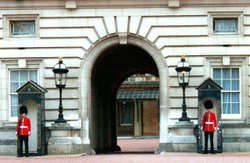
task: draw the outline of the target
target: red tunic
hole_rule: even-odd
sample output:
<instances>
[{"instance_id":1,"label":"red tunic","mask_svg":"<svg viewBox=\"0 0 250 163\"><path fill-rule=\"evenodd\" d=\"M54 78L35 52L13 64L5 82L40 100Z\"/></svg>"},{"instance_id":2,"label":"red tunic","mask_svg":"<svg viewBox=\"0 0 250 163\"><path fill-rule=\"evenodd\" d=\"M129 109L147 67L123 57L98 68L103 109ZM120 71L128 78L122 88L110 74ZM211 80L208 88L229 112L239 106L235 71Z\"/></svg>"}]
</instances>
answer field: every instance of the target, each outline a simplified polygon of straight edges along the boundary
<instances>
[{"instance_id":1,"label":"red tunic","mask_svg":"<svg viewBox=\"0 0 250 163\"><path fill-rule=\"evenodd\" d=\"M201 126L202 126L204 131L207 132L212 132L216 130L217 126L217 121L216 114L212 112L208 111L204 113L202 117L202 119Z\"/></svg>"},{"instance_id":2,"label":"red tunic","mask_svg":"<svg viewBox=\"0 0 250 163\"><path fill-rule=\"evenodd\" d=\"M31 131L31 126L30 119L27 117L20 117L22 118L18 118L16 129L16 131L18 135L29 135ZM19 128L19 132L18 130Z\"/></svg>"}]
</instances>

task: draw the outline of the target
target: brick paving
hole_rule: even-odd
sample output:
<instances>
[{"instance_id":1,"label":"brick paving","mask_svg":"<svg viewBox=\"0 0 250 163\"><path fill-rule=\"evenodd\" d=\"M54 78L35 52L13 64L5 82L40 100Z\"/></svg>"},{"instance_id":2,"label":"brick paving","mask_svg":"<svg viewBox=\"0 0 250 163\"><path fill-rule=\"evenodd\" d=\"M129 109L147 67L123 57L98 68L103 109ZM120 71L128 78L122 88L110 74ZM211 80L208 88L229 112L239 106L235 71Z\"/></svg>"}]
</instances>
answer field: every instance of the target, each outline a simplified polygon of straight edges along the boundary
<instances>
[{"instance_id":1,"label":"brick paving","mask_svg":"<svg viewBox=\"0 0 250 163\"><path fill-rule=\"evenodd\" d=\"M163 152L160 154L148 154L135 152L134 154L129 153L129 154L120 153L110 154L88 155L83 154L81 155L72 155L36 156L25 158L27 157L18 158L14 156L0 156L0 163L164 163L223 163L246 163L250 162L250 153L234 153L210 154L205 154L192 153L170 152ZM150 151L158 146L158 139L138 139L126 140L118 140L118 143L124 151Z\"/></svg>"}]
</instances>

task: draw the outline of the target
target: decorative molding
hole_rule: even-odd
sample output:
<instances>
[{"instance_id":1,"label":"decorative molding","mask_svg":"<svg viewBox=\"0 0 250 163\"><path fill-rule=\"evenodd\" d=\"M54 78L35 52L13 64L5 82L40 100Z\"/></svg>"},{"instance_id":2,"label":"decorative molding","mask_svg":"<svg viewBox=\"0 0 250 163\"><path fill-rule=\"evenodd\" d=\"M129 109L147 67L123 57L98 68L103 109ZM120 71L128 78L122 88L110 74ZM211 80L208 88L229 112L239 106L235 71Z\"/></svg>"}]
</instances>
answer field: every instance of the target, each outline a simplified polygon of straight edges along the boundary
<instances>
[{"instance_id":1,"label":"decorative molding","mask_svg":"<svg viewBox=\"0 0 250 163\"><path fill-rule=\"evenodd\" d=\"M2 64L4 64L5 65L7 69L11 69L26 68L35 69L39 69L40 65L41 64L43 60L40 58L28 58L30 59L24 58L14 58L12 59L1 59ZM25 61L25 67L23 67L24 65L24 63L20 63L23 62Z\"/></svg>"},{"instance_id":2,"label":"decorative molding","mask_svg":"<svg viewBox=\"0 0 250 163\"><path fill-rule=\"evenodd\" d=\"M180 7L180 1L178 0L169 0L168 2L168 6L174 8Z\"/></svg>"},{"instance_id":3,"label":"decorative molding","mask_svg":"<svg viewBox=\"0 0 250 163\"><path fill-rule=\"evenodd\" d=\"M27 59L18 59L18 67L21 68L26 68L27 65L26 60Z\"/></svg>"},{"instance_id":4,"label":"decorative molding","mask_svg":"<svg viewBox=\"0 0 250 163\"><path fill-rule=\"evenodd\" d=\"M206 58L210 63L210 65L214 67L215 66L242 66L243 63L246 58L247 57L241 56L209 56L211 57L206 57Z\"/></svg>"},{"instance_id":5,"label":"decorative molding","mask_svg":"<svg viewBox=\"0 0 250 163\"><path fill-rule=\"evenodd\" d=\"M65 8L70 9L76 9L77 8L77 4L76 0L66 0L65 3Z\"/></svg>"},{"instance_id":6,"label":"decorative molding","mask_svg":"<svg viewBox=\"0 0 250 163\"><path fill-rule=\"evenodd\" d=\"M125 45L127 44L128 40L127 33L118 33L119 41L120 44Z\"/></svg>"},{"instance_id":7,"label":"decorative molding","mask_svg":"<svg viewBox=\"0 0 250 163\"><path fill-rule=\"evenodd\" d=\"M224 56L223 55L222 60L223 65L227 66L230 65L230 57L228 56Z\"/></svg>"}]
</instances>

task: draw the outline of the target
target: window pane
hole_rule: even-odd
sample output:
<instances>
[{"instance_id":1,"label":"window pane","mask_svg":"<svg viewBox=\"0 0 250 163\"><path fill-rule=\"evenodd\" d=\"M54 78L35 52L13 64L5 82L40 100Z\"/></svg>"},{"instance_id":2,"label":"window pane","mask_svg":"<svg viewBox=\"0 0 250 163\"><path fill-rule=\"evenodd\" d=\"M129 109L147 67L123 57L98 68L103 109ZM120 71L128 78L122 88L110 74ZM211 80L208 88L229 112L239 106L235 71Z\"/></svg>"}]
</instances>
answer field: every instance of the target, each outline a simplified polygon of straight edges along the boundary
<instances>
[{"instance_id":1,"label":"window pane","mask_svg":"<svg viewBox=\"0 0 250 163\"><path fill-rule=\"evenodd\" d=\"M215 80L215 81L218 85L222 86L221 80Z\"/></svg>"},{"instance_id":2,"label":"window pane","mask_svg":"<svg viewBox=\"0 0 250 163\"><path fill-rule=\"evenodd\" d=\"M232 106L233 110L232 108L232 114L239 114L240 113L239 108L239 103L235 103L237 104L233 104Z\"/></svg>"},{"instance_id":3,"label":"window pane","mask_svg":"<svg viewBox=\"0 0 250 163\"><path fill-rule=\"evenodd\" d=\"M20 81L28 81L28 71L20 71Z\"/></svg>"},{"instance_id":4,"label":"window pane","mask_svg":"<svg viewBox=\"0 0 250 163\"><path fill-rule=\"evenodd\" d=\"M239 69L233 68L232 71L232 78L235 79L239 79Z\"/></svg>"},{"instance_id":5,"label":"window pane","mask_svg":"<svg viewBox=\"0 0 250 163\"><path fill-rule=\"evenodd\" d=\"M230 93L223 93L222 95L223 97L222 98L223 102L222 100L223 106L223 114L230 114L230 101L231 97L230 99Z\"/></svg>"},{"instance_id":6,"label":"window pane","mask_svg":"<svg viewBox=\"0 0 250 163\"><path fill-rule=\"evenodd\" d=\"M18 36L22 35L31 36L35 35L35 22L34 20L32 21L11 21L11 34L14 36Z\"/></svg>"},{"instance_id":7,"label":"window pane","mask_svg":"<svg viewBox=\"0 0 250 163\"><path fill-rule=\"evenodd\" d=\"M215 33L232 33L232 32L234 33L238 31L238 19L236 18L214 18L213 24L214 22L213 27L215 29L213 29Z\"/></svg>"},{"instance_id":8,"label":"window pane","mask_svg":"<svg viewBox=\"0 0 250 163\"><path fill-rule=\"evenodd\" d=\"M11 117L17 117L18 113L17 115L17 106L11 106Z\"/></svg>"},{"instance_id":9,"label":"window pane","mask_svg":"<svg viewBox=\"0 0 250 163\"><path fill-rule=\"evenodd\" d=\"M224 93L222 94L223 96L223 102L225 103L229 103L230 101L230 93Z\"/></svg>"},{"instance_id":10,"label":"window pane","mask_svg":"<svg viewBox=\"0 0 250 163\"><path fill-rule=\"evenodd\" d=\"M236 103L234 102L239 103L239 93L232 93L232 102L233 102Z\"/></svg>"},{"instance_id":11,"label":"window pane","mask_svg":"<svg viewBox=\"0 0 250 163\"><path fill-rule=\"evenodd\" d=\"M229 68L225 68L224 70L223 68L223 78L226 79L230 79L230 69Z\"/></svg>"},{"instance_id":12,"label":"window pane","mask_svg":"<svg viewBox=\"0 0 250 163\"><path fill-rule=\"evenodd\" d=\"M16 93L16 91L19 87L19 82L11 82L11 86L10 84L11 89L10 87L11 93Z\"/></svg>"},{"instance_id":13,"label":"window pane","mask_svg":"<svg viewBox=\"0 0 250 163\"><path fill-rule=\"evenodd\" d=\"M230 104L228 103L223 103L223 111L222 109L223 114L230 114Z\"/></svg>"},{"instance_id":14,"label":"window pane","mask_svg":"<svg viewBox=\"0 0 250 163\"><path fill-rule=\"evenodd\" d=\"M18 105L18 96L16 95L12 95L11 98L11 105Z\"/></svg>"},{"instance_id":15,"label":"window pane","mask_svg":"<svg viewBox=\"0 0 250 163\"><path fill-rule=\"evenodd\" d=\"M230 80L223 80L223 85L222 85L224 90L230 90Z\"/></svg>"},{"instance_id":16,"label":"window pane","mask_svg":"<svg viewBox=\"0 0 250 163\"><path fill-rule=\"evenodd\" d=\"M221 69L216 68L214 69L213 70L213 78L216 79L221 79Z\"/></svg>"},{"instance_id":17,"label":"window pane","mask_svg":"<svg viewBox=\"0 0 250 163\"><path fill-rule=\"evenodd\" d=\"M26 82L27 81L23 82L20 82L20 87L24 85Z\"/></svg>"},{"instance_id":18,"label":"window pane","mask_svg":"<svg viewBox=\"0 0 250 163\"><path fill-rule=\"evenodd\" d=\"M12 95L11 98L11 115L12 117L16 117L17 115L17 109L18 103L18 99L17 95Z\"/></svg>"},{"instance_id":19,"label":"window pane","mask_svg":"<svg viewBox=\"0 0 250 163\"><path fill-rule=\"evenodd\" d=\"M13 81L19 81L19 71L11 71L10 74L10 80Z\"/></svg>"},{"instance_id":20,"label":"window pane","mask_svg":"<svg viewBox=\"0 0 250 163\"><path fill-rule=\"evenodd\" d=\"M32 81L37 82L37 71L33 70L34 71L29 71L29 80L34 80Z\"/></svg>"},{"instance_id":21,"label":"window pane","mask_svg":"<svg viewBox=\"0 0 250 163\"><path fill-rule=\"evenodd\" d=\"M239 80L233 80L232 83L232 90L239 90Z\"/></svg>"}]
</instances>

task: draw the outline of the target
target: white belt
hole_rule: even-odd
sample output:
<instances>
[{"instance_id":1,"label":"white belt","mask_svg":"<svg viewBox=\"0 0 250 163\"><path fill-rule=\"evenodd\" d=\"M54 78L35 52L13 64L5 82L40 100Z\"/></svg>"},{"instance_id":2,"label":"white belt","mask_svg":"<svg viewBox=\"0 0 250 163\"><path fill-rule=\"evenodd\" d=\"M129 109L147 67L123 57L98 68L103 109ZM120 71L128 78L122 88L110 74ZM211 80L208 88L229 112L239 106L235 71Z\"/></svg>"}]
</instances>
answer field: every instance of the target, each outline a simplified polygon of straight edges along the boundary
<instances>
[{"instance_id":1,"label":"white belt","mask_svg":"<svg viewBox=\"0 0 250 163\"><path fill-rule=\"evenodd\" d=\"M214 122L205 122L205 124L214 124Z\"/></svg>"},{"instance_id":2,"label":"white belt","mask_svg":"<svg viewBox=\"0 0 250 163\"><path fill-rule=\"evenodd\" d=\"M20 128L28 128L28 126L20 126Z\"/></svg>"}]
</instances>

